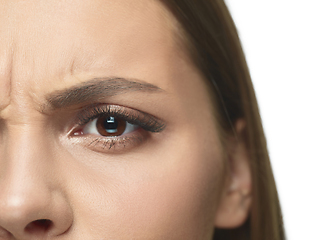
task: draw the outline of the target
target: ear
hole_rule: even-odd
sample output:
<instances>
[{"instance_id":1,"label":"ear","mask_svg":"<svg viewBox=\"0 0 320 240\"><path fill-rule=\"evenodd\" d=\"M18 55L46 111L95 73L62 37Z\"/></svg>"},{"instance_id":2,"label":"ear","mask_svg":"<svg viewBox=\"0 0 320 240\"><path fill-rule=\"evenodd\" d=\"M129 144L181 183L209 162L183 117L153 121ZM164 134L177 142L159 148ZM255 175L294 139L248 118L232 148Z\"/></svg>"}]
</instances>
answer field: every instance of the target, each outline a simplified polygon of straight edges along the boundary
<instances>
[{"instance_id":1,"label":"ear","mask_svg":"<svg viewBox=\"0 0 320 240\"><path fill-rule=\"evenodd\" d=\"M236 122L235 127L237 137L230 138L227 143L229 166L229 175L226 186L216 212L215 227L222 228L235 228L241 226L246 220L250 210L252 198L251 193L251 175L247 150L244 142L243 141L243 134L245 127L245 121L241 119Z\"/></svg>"}]
</instances>

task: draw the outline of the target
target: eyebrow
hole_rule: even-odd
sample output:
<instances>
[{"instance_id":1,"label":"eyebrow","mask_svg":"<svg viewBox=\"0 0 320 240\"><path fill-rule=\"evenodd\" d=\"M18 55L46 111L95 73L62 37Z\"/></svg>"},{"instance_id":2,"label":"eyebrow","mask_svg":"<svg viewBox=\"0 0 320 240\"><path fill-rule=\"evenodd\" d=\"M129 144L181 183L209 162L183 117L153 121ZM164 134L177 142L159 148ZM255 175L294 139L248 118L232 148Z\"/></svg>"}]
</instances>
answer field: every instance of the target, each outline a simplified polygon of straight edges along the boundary
<instances>
[{"instance_id":1,"label":"eyebrow","mask_svg":"<svg viewBox=\"0 0 320 240\"><path fill-rule=\"evenodd\" d=\"M107 97L108 97L134 91L151 92L158 92L163 90L157 86L134 79L128 79L116 77L117 78L95 78L63 90L58 90L51 93L46 97L46 104L42 108L43 110L49 108L50 110L54 110L68 107L88 102L96 102Z\"/></svg>"}]
</instances>

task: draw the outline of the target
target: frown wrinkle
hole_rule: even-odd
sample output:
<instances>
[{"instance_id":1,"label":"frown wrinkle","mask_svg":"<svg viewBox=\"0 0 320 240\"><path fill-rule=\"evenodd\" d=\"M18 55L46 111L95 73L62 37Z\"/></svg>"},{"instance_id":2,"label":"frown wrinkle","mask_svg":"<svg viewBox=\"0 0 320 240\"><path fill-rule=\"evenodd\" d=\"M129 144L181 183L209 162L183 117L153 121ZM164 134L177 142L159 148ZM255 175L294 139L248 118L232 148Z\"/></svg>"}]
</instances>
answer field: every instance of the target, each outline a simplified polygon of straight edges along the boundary
<instances>
[{"instance_id":1,"label":"frown wrinkle","mask_svg":"<svg viewBox=\"0 0 320 240\"><path fill-rule=\"evenodd\" d=\"M4 49L0 49L0 112L6 108L10 103L10 98L12 87L12 69L13 55L13 51L11 47L10 46L8 47L4 47ZM4 46L6 46L5 43Z\"/></svg>"}]
</instances>

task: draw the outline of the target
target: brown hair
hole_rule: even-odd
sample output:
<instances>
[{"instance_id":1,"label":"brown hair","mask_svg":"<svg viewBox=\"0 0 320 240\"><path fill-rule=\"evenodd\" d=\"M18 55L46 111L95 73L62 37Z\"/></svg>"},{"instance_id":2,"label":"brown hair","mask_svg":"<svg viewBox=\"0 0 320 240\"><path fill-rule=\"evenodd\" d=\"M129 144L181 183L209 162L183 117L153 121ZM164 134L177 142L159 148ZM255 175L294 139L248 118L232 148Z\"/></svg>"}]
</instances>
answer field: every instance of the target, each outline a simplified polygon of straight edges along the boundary
<instances>
[{"instance_id":1,"label":"brown hair","mask_svg":"<svg viewBox=\"0 0 320 240\"><path fill-rule=\"evenodd\" d=\"M223 0L162 0L179 21L182 28L184 42L193 61L210 83L214 92L220 126L223 133L228 134L234 132L233 125L237 119L245 119L246 125L244 139L248 151L252 177L252 194L253 202L250 215L246 223L236 229L215 229L214 240L281 240L285 239L280 206L277 192L268 154L257 102L248 69L235 25Z\"/></svg>"}]
</instances>

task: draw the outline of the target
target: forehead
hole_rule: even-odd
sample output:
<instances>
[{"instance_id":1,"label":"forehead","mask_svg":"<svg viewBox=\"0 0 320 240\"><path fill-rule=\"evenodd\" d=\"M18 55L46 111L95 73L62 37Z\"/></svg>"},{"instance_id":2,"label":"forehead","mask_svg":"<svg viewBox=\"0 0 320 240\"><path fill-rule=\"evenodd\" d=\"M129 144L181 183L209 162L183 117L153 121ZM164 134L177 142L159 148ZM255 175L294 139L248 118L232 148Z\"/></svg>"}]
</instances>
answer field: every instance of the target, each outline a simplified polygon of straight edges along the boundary
<instances>
[{"instance_id":1,"label":"forehead","mask_svg":"<svg viewBox=\"0 0 320 240\"><path fill-rule=\"evenodd\" d=\"M17 87L27 89L41 92L42 88L62 88L74 84L74 78L81 82L83 76L92 75L93 77L127 75L131 78L148 76L148 81L152 83L152 73L160 66L165 67L176 55L177 46L174 35L175 23L174 19L159 1L141 0L132 1L128 0L92 0L88 1L76 0L66 0L62 1L56 0L46 1L34 0L28 1L8 0L0 2L0 38L2 43L0 47L0 78L1 86L11 86L11 90ZM157 71L158 78L162 73ZM169 71L163 71L164 75ZM167 84L164 80L161 84ZM5 87L1 87L4 92Z\"/></svg>"}]
</instances>

